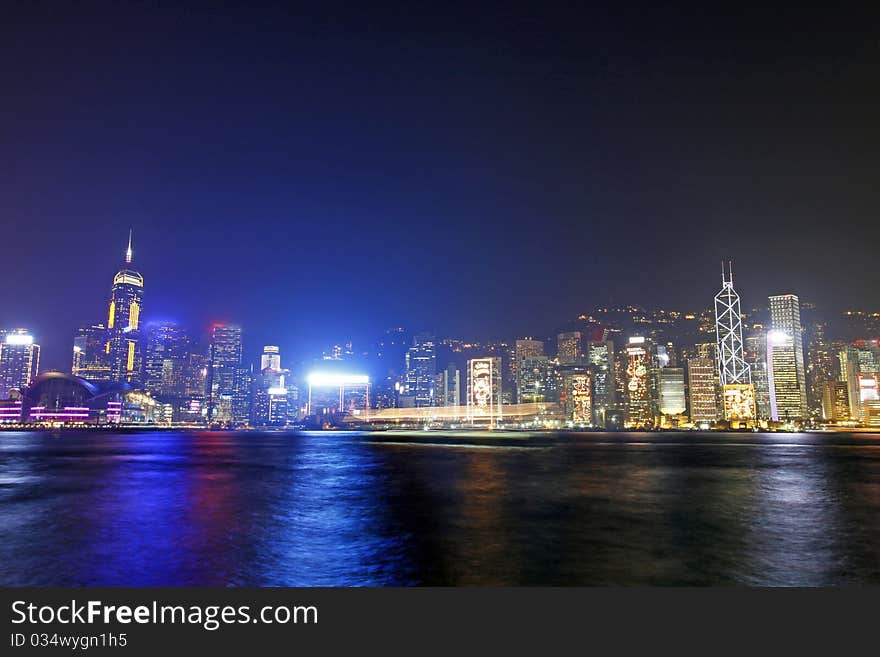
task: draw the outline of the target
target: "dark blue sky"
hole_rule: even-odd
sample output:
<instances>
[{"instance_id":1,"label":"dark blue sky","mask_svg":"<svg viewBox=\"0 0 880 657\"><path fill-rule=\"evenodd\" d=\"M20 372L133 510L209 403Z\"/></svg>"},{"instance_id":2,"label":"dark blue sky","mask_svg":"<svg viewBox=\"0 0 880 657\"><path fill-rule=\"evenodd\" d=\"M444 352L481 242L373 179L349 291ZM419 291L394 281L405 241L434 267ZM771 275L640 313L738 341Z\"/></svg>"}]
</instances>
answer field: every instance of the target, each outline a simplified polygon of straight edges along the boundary
<instances>
[{"instance_id":1,"label":"dark blue sky","mask_svg":"<svg viewBox=\"0 0 880 657\"><path fill-rule=\"evenodd\" d=\"M122 259L128 227L135 229L135 262L146 278L145 311L148 318L175 318L200 330L216 319L242 323L254 347L272 341L300 354L350 336L366 340L393 325L482 338L546 332L587 307L605 302L696 307L711 303L722 257L732 259L744 304L761 304L768 293L791 291L834 308L851 305L876 309L878 228L878 42L873 15L836 8L833 17L765 8L758 14L716 14L717 10L626 7L612 13L529 7L413 3L297 10L280 3L90 3L12 2L0 28L0 264L6 283L0 290L0 325L33 327L43 343L47 367L65 367L75 326L104 319L111 277Z\"/></svg>"}]
</instances>

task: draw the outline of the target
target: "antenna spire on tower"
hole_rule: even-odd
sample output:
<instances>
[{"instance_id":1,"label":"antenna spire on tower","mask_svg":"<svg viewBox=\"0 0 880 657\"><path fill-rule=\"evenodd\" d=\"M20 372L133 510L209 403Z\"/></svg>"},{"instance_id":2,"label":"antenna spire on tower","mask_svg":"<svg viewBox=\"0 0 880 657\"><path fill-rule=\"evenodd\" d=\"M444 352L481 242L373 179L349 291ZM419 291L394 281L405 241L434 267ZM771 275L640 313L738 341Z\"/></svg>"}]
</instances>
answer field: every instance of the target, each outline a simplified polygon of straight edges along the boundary
<instances>
[{"instance_id":1,"label":"antenna spire on tower","mask_svg":"<svg viewBox=\"0 0 880 657\"><path fill-rule=\"evenodd\" d=\"M131 264L132 260L133 253L132 248L132 229L130 229L129 233L128 248L127 246L126 256L125 260L126 264Z\"/></svg>"}]
</instances>

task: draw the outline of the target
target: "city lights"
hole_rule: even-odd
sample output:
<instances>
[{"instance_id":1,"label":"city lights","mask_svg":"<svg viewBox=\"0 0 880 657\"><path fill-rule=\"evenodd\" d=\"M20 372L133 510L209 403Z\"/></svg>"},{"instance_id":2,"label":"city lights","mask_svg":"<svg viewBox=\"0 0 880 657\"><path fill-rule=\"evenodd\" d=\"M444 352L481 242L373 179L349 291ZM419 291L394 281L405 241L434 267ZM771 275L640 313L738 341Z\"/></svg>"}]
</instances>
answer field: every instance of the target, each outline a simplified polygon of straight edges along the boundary
<instances>
[{"instance_id":1,"label":"city lights","mask_svg":"<svg viewBox=\"0 0 880 657\"><path fill-rule=\"evenodd\" d=\"M314 387L325 386L332 387L365 385L369 383L369 376L360 374L341 374L329 373L313 372L308 375L307 380L308 384Z\"/></svg>"},{"instance_id":2,"label":"city lights","mask_svg":"<svg viewBox=\"0 0 880 657\"><path fill-rule=\"evenodd\" d=\"M25 345L33 345L34 339L32 335L20 333L11 333L6 336L5 344L18 346Z\"/></svg>"}]
</instances>

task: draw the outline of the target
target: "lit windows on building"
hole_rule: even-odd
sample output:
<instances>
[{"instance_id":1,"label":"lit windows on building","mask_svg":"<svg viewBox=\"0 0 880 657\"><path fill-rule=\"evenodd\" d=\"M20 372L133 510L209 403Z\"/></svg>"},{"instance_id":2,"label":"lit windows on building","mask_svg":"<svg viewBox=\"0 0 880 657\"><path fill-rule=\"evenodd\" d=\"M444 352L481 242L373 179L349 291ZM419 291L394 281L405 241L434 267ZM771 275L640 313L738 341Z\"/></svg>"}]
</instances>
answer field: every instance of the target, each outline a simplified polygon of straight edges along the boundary
<instances>
[{"instance_id":1,"label":"lit windows on building","mask_svg":"<svg viewBox=\"0 0 880 657\"><path fill-rule=\"evenodd\" d=\"M40 345L35 342L33 336L25 329L15 329L15 330L0 332L0 399L9 399L11 391L24 391L34 380L39 375L40 357Z\"/></svg>"},{"instance_id":2,"label":"lit windows on building","mask_svg":"<svg viewBox=\"0 0 880 657\"><path fill-rule=\"evenodd\" d=\"M710 425L717 421L719 416L717 401L717 385L716 381L717 367L715 359L699 357L687 360L688 370L689 414L692 423L696 425Z\"/></svg>"}]
</instances>

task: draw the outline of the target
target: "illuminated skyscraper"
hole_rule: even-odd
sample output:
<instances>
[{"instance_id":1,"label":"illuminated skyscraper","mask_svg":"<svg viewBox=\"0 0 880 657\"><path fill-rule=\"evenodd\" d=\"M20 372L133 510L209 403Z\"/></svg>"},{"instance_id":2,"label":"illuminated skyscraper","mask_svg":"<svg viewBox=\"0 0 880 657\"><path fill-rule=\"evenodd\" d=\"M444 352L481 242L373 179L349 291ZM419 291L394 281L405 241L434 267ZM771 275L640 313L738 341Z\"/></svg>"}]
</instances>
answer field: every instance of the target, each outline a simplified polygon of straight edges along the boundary
<instances>
[{"instance_id":1,"label":"illuminated skyscraper","mask_svg":"<svg viewBox=\"0 0 880 657\"><path fill-rule=\"evenodd\" d=\"M516 385L517 401L522 403L526 395L531 396L533 392L528 390L528 382L525 381L526 376L531 377L531 374L526 375L522 366L523 361L544 357L544 342L530 338L523 338L515 340L514 359L511 365L512 375Z\"/></svg>"},{"instance_id":2,"label":"illuminated skyscraper","mask_svg":"<svg viewBox=\"0 0 880 657\"><path fill-rule=\"evenodd\" d=\"M756 411L758 419L769 419L771 415L769 384L767 358L767 347L766 332L760 326L753 329L749 336L744 339L744 356L750 368L755 391Z\"/></svg>"},{"instance_id":3,"label":"illuminated skyscraper","mask_svg":"<svg viewBox=\"0 0 880 657\"><path fill-rule=\"evenodd\" d=\"M207 409L207 417L209 421L226 422L235 422L244 421L248 415L246 408L242 409L241 391L242 387L242 332L239 326L215 324L212 328L207 367L206 395L208 400Z\"/></svg>"},{"instance_id":4,"label":"illuminated skyscraper","mask_svg":"<svg viewBox=\"0 0 880 657\"><path fill-rule=\"evenodd\" d=\"M436 350L433 337L425 334L420 334L415 337L412 345L406 353L406 371L403 391L401 397L407 398L404 404L417 407L429 407L435 405Z\"/></svg>"},{"instance_id":5,"label":"illuminated skyscraper","mask_svg":"<svg viewBox=\"0 0 880 657\"><path fill-rule=\"evenodd\" d=\"M280 350L278 346L270 345L265 345L261 357L260 371L263 371L267 369L275 371L281 371L281 363Z\"/></svg>"},{"instance_id":6,"label":"illuminated skyscraper","mask_svg":"<svg viewBox=\"0 0 880 657\"><path fill-rule=\"evenodd\" d=\"M592 426L594 417L592 399L591 375L588 367L582 365L569 368L562 371L562 382L560 398L565 421L576 427Z\"/></svg>"},{"instance_id":7,"label":"illuminated skyscraper","mask_svg":"<svg viewBox=\"0 0 880 657\"><path fill-rule=\"evenodd\" d=\"M79 328L74 339L71 374L93 382L105 382L110 380L109 333L108 329L102 324L96 324Z\"/></svg>"},{"instance_id":8,"label":"illuminated skyscraper","mask_svg":"<svg viewBox=\"0 0 880 657\"><path fill-rule=\"evenodd\" d=\"M473 424L487 424L493 429L502 418L502 406L501 402L502 392L502 365L500 357L486 357L468 360L467 413L469 421Z\"/></svg>"},{"instance_id":9,"label":"illuminated skyscraper","mask_svg":"<svg viewBox=\"0 0 880 657\"><path fill-rule=\"evenodd\" d=\"M846 381L826 381L823 386L823 418L827 421L842 422L846 422L851 419L849 402L848 385Z\"/></svg>"},{"instance_id":10,"label":"illuminated skyscraper","mask_svg":"<svg viewBox=\"0 0 880 657\"><path fill-rule=\"evenodd\" d=\"M289 398L287 384L289 371L281 368L280 350L278 346L266 345L261 356L261 369L259 374L256 378L253 409L253 420L255 425L283 426L287 423L289 412Z\"/></svg>"},{"instance_id":11,"label":"illuminated skyscraper","mask_svg":"<svg viewBox=\"0 0 880 657\"><path fill-rule=\"evenodd\" d=\"M560 365L573 365L582 362L581 332L576 331L557 334L557 354Z\"/></svg>"},{"instance_id":12,"label":"illuminated skyscraper","mask_svg":"<svg viewBox=\"0 0 880 657\"><path fill-rule=\"evenodd\" d=\"M39 374L40 346L34 342L33 336L26 329L17 329L0 333L0 399L8 399L11 391L15 390L20 392L26 389Z\"/></svg>"},{"instance_id":13,"label":"illuminated skyscraper","mask_svg":"<svg viewBox=\"0 0 880 657\"><path fill-rule=\"evenodd\" d=\"M713 359L698 357L687 360L688 370L689 412L691 421L695 424L713 424L719 417L717 401L716 380L717 364Z\"/></svg>"},{"instance_id":14,"label":"illuminated skyscraper","mask_svg":"<svg viewBox=\"0 0 880 657\"><path fill-rule=\"evenodd\" d=\"M590 341L587 346L587 358L591 375L592 395L593 425L605 427L605 412L616 403L615 368L614 344L610 339L602 341Z\"/></svg>"},{"instance_id":15,"label":"illuminated skyscraper","mask_svg":"<svg viewBox=\"0 0 880 657\"><path fill-rule=\"evenodd\" d=\"M186 340L184 332L175 324L157 324L147 326L143 373L144 389L156 398L166 401L182 396L184 385L184 367L186 360Z\"/></svg>"},{"instance_id":16,"label":"illuminated skyscraper","mask_svg":"<svg viewBox=\"0 0 880 657\"><path fill-rule=\"evenodd\" d=\"M454 363L450 363L438 376L437 394L437 405L447 407L457 406L461 405L461 373Z\"/></svg>"},{"instance_id":17,"label":"illuminated skyscraper","mask_svg":"<svg viewBox=\"0 0 880 657\"><path fill-rule=\"evenodd\" d=\"M125 266L114 276L109 306L108 321L108 338L107 349L110 371L110 381L131 381L138 378L140 369L140 326L144 280L142 275L130 267L132 260L131 232L125 258Z\"/></svg>"},{"instance_id":18,"label":"illuminated skyscraper","mask_svg":"<svg viewBox=\"0 0 880 657\"><path fill-rule=\"evenodd\" d=\"M752 384L749 366L744 359L740 299L733 287L732 267L727 276L722 263L722 288L715 297L714 303L715 309L715 324L717 343L717 354L720 385L739 384Z\"/></svg>"},{"instance_id":19,"label":"illuminated skyscraper","mask_svg":"<svg viewBox=\"0 0 880 657\"><path fill-rule=\"evenodd\" d=\"M649 373L651 361L648 345L644 337L636 336L629 338L626 350L626 404L625 423L628 428L650 428L654 426L655 418L652 397L652 389Z\"/></svg>"},{"instance_id":20,"label":"illuminated skyscraper","mask_svg":"<svg viewBox=\"0 0 880 657\"><path fill-rule=\"evenodd\" d=\"M852 347L848 347L838 353L840 371L840 381L844 382L847 386L847 395L849 406L849 418L855 420L861 418L861 406L859 396L859 382L860 366L858 354L858 349Z\"/></svg>"},{"instance_id":21,"label":"illuminated skyscraper","mask_svg":"<svg viewBox=\"0 0 880 657\"><path fill-rule=\"evenodd\" d=\"M683 414L686 410L684 368L666 367L660 369L659 374L659 409L661 414L665 415L674 416Z\"/></svg>"},{"instance_id":22,"label":"illuminated skyscraper","mask_svg":"<svg viewBox=\"0 0 880 657\"><path fill-rule=\"evenodd\" d=\"M535 356L521 360L518 364L518 403L530 403L543 402L547 400L551 373L549 359L545 356Z\"/></svg>"},{"instance_id":23,"label":"illuminated skyscraper","mask_svg":"<svg viewBox=\"0 0 880 657\"><path fill-rule=\"evenodd\" d=\"M768 371L770 383L771 403L771 416L774 421L786 421L798 419L804 419L808 417L803 340L798 296L792 294L769 296L771 323L771 329L768 333Z\"/></svg>"}]
</instances>

